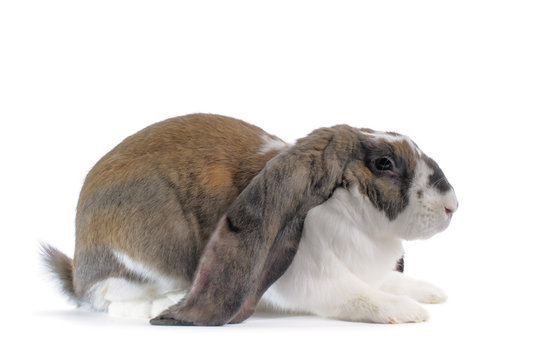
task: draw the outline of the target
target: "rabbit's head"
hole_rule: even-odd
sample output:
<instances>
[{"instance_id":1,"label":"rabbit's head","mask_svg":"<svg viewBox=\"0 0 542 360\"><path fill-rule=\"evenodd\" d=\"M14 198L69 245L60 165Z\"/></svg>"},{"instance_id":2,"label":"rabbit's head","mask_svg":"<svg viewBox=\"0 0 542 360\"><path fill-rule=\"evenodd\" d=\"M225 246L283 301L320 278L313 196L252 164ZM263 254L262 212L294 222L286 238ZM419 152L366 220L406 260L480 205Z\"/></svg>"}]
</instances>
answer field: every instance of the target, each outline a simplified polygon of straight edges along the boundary
<instances>
[{"instance_id":1,"label":"rabbit's head","mask_svg":"<svg viewBox=\"0 0 542 360\"><path fill-rule=\"evenodd\" d=\"M447 228L458 205L454 190L435 161L424 154L412 140L405 136L394 133L377 132L369 129L360 129L360 154L348 163L344 175L344 185L360 204L360 209L370 221L366 222L374 226L371 232L407 239L426 239Z\"/></svg>"}]
</instances>

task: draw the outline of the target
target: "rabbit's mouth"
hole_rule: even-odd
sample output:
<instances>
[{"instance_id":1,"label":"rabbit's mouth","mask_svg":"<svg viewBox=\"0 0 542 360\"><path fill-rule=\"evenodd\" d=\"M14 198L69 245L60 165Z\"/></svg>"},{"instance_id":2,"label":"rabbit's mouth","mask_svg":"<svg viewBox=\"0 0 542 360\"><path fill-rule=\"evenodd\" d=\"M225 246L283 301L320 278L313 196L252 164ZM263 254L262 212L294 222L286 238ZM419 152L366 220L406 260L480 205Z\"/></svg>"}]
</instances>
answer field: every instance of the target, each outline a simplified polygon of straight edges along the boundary
<instances>
[{"instance_id":1,"label":"rabbit's mouth","mask_svg":"<svg viewBox=\"0 0 542 360\"><path fill-rule=\"evenodd\" d=\"M448 228L451 222L452 218L452 213L448 213L450 214L447 214L445 219L438 228L437 232L439 233L442 232Z\"/></svg>"}]
</instances>

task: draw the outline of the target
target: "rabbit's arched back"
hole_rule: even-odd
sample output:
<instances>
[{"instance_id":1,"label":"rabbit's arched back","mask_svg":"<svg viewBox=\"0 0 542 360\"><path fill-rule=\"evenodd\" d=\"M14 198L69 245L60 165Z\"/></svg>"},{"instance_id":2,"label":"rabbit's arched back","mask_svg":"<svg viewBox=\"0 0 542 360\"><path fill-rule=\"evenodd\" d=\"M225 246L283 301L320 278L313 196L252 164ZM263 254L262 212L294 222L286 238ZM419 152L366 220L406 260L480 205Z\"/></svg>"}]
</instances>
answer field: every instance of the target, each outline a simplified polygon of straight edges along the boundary
<instances>
[{"instance_id":1,"label":"rabbit's arched back","mask_svg":"<svg viewBox=\"0 0 542 360\"><path fill-rule=\"evenodd\" d=\"M76 218L76 242L73 260L52 247L44 246L42 251L45 262L63 285L66 294L79 305L86 305L97 310L108 310L110 302L105 290L114 287L106 282L111 278L122 279L133 285L149 286L150 295L155 296L162 292L183 290L192 280L204 248L223 214L255 175L264 167L267 161L288 145L279 139L257 127L236 119L217 115L193 114L158 122L130 136L100 159L87 175L79 199Z\"/></svg>"}]
</instances>

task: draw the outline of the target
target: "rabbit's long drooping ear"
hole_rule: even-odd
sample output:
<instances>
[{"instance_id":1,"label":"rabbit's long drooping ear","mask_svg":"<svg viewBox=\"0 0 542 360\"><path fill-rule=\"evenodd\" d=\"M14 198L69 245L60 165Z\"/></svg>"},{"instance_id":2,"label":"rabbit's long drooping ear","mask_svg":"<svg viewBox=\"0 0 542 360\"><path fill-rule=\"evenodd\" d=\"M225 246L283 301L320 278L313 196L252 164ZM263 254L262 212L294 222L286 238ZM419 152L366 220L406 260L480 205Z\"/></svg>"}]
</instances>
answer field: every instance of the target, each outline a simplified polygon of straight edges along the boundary
<instances>
[{"instance_id":1,"label":"rabbit's long drooping ear","mask_svg":"<svg viewBox=\"0 0 542 360\"><path fill-rule=\"evenodd\" d=\"M200 260L198 269L189 294L150 322L156 325L220 325L230 322L241 322L252 314L257 303L267 288L284 273L292 261L297 250L306 214L312 208L327 200L335 188L341 184L344 170L351 159L360 156L359 131L343 125L317 130L299 141L292 147L271 160L234 202L220 221Z\"/></svg>"}]
</instances>

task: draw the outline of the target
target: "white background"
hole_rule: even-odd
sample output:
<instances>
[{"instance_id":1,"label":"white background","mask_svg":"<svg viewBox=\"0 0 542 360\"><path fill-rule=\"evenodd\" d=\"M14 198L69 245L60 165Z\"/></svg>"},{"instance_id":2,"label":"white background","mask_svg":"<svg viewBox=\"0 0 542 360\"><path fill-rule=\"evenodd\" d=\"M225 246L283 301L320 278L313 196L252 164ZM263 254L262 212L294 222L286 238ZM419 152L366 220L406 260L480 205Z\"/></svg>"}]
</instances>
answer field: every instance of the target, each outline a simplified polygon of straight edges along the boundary
<instances>
[{"instance_id":1,"label":"white background","mask_svg":"<svg viewBox=\"0 0 542 360\"><path fill-rule=\"evenodd\" d=\"M60 359L108 358L248 358L307 358L317 356L337 358L485 358L541 359L541 208L540 121L542 117L542 9L539 1L268 1L33 1L1 1L0 6L0 174L1 303L3 336L1 352ZM446 304L427 306L433 317L427 323L402 325L357 324L300 316L256 316L239 325L216 328L153 327L142 321L120 320L76 310L64 300L39 267L37 247L42 240L73 254L75 205L85 175L96 161L125 137L155 121L195 112L217 113L244 119L290 142L318 127L342 123L408 134L429 155L438 161L457 191L460 207L449 230L428 241L407 243L406 273L431 281L446 289L450 297Z\"/></svg>"}]
</instances>

